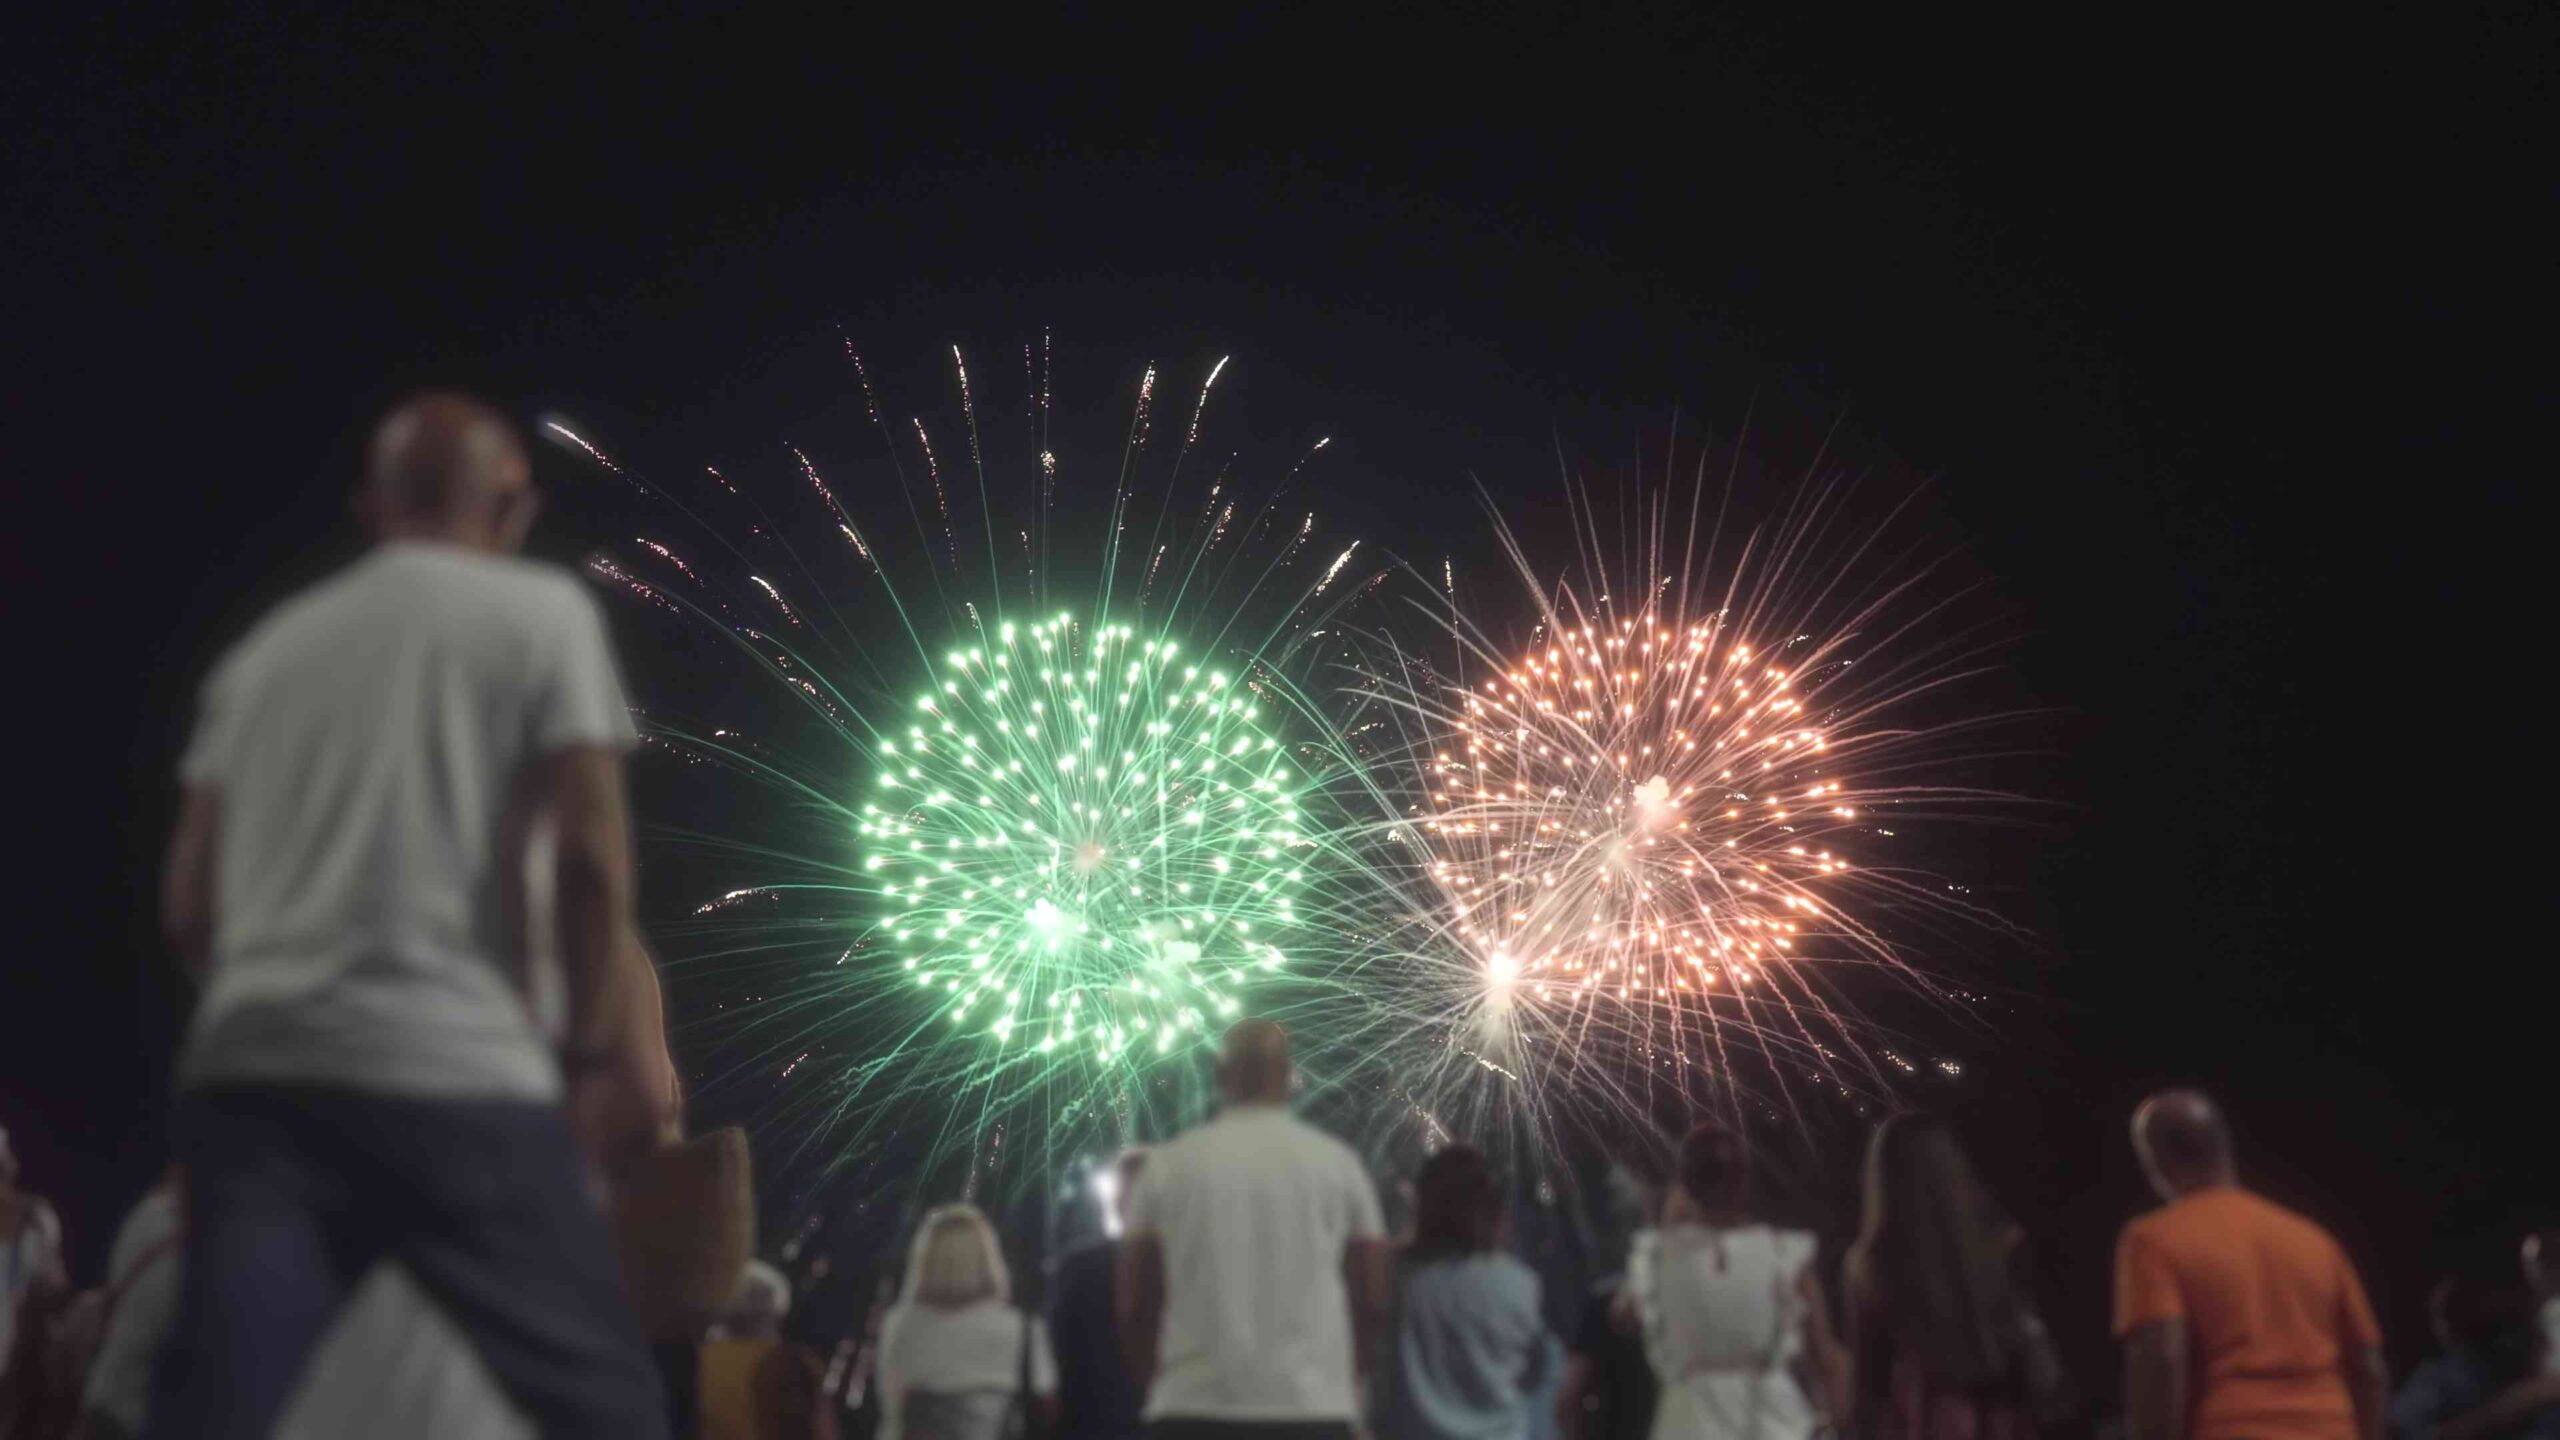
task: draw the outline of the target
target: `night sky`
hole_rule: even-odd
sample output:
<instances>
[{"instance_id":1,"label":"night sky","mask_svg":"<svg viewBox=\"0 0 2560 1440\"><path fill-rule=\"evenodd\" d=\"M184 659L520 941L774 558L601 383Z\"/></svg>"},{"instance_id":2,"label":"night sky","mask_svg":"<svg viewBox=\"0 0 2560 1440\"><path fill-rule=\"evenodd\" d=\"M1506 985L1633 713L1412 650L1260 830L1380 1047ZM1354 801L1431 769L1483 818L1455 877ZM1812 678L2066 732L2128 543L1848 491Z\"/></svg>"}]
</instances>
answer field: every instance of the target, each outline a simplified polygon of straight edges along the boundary
<instances>
[{"instance_id":1,"label":"night sky","mask_svg":"<svg viewBox=\"0 0 2560 1440\"><path fill-rule=\"evenodd\" d=\"M1117 406L1144 360L1187 375L1232 352L1240 424L1339 437L1324 489L1351 531L1418 546L1486 489L1531 505L1557 488L1558 452L1621 469L1669 424L1755 428L1781 456L1835 428L1859 468L1910 487L2008 626L2005 693L2047 713L2037 793L2057 802L2001 887L2037 937L2011 1035L1987 1050L1963 1119L1988 1167L2038 1235L2060 1328L2096 1352L2113 1227L2143 1204L2121 1120L2146 1087L2190 1079L2227 1100L2254 1179L2334 1226L2369 1273L2404 1364L2437 1266L2560 1218L2550 1127L2555 1017L2540 837L2547 549L2522 512L2551 471L2548 295L2555 26L2549 6L2252 30L2215 16L2042 17L2022 28L1928 13L1751 17L1663 5L1546 20L1485 11L1289 21L852 20L817 30L597 16L487 26L256 7L185 29L103 14L7 46L8 565L16 921L0 1011L0 1108L35 1186L63 1202L86 1280L161 1151L160 1109L179 1006L150 910L192 686L260 605L353 552L342 496L371 413L417 380L479 385L528 414L554 405L680 460L748 454L848 402L841 336L928 395L949 343L999 350L1050 327L1079 408Z\"/></svg>"}]
</instances>

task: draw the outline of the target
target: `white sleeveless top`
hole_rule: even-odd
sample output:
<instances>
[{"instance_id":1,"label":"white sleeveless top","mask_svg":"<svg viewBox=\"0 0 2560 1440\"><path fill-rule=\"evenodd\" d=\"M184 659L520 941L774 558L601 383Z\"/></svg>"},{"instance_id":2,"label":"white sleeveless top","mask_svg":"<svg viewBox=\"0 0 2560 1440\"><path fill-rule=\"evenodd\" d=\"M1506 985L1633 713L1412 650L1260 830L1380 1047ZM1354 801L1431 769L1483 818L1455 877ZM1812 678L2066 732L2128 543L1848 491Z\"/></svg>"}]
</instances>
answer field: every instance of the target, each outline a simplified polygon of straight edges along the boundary
<instances>
[{"instance_id":1,"label":"white sleeveless top","mask_svg":"<svg viewBox=\"0 0 2560 1440\"><path fill-rule=\"evenodd\" d=\"M1798 1280L1815 1255L1814 1236L1757 1224L1729 1229L1683 1224L1639 1233L1630 1256L1628 1282L1642 1319L1647 1353L1662 1386L1651 1440L1807 1440L1820 1420L1792 1374L1805 1317Z\"/></svg>"}]
</instances>

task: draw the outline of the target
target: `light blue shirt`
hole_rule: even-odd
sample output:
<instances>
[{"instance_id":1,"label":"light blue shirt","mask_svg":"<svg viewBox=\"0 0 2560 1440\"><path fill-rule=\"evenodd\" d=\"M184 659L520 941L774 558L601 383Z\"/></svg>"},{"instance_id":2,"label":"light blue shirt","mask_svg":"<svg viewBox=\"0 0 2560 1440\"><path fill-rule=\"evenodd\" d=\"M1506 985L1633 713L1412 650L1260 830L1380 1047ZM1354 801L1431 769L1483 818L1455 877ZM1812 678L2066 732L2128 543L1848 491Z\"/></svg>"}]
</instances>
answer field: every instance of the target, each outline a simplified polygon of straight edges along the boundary
<instances>
[{"instance_id":1,"label":"light blue shirt","mask_svg":"<svg viewBox=\"0 0 2560 1440\"><path fill-rule=\"evenodd\" d=\"M1560 1368L1560 1350L1542 1319L1539 1281L1532 1270L1507 1254L1487 1253L1407 1263L1400 1276L1400 1300L1378 1429L1382 1440L1529 1440L1546 1432L1538 1414L1540 1398L1549 1393Z\"/></svg>"}]
</instances>

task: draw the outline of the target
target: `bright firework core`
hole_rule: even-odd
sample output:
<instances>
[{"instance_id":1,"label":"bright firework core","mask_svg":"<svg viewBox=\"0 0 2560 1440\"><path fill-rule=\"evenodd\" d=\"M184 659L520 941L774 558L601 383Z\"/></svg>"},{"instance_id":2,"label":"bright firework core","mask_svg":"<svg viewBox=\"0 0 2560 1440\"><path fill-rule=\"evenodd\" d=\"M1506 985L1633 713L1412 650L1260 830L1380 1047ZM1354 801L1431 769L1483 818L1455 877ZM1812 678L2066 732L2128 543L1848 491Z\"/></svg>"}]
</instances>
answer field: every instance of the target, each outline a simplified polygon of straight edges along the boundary
<instances>
[{"instance_id":1,"label":"bright firework core","mask_svg":"<svg viewBox=\"0 0 2560 1440\"><path fill-rule=\"evenodd\" d=\"M1827 766L1829 743L1820 723L1809 720L1800 677L1709 622L1681 627L1622 620L1610 632L1590 625L1558 635L1454 701L1450 744L1432 757L1436 868L1457 934L1487 959L1487 981L1501 1000L1666 1004L1760 982L1828 911L1812 886L1849 868L1819 838L1856 818Z\"/></svg>"},{"instance_id":2,"label":"bright firework core","mask_svg":"<svg viewBox=\"0 0 2560 1440\"><path fill-rule=\"evenodd\" d=\"M1157 1054L1205 1035L1241 1007L1237 994L1256 974L1281 968L1306 846L1298 804L1302 782L1243 679L1188 662L1174 641L1140 638L1129 625L1080 626L1064 615L1036 625L992 627L986 644L952 652L903 735L883 733L872 796L860 809L862 860L888 910L879 931L921 988L943 991L951 1022L1045 1052L1075 1046L1106 1058L1140 1046Z\"/></svg>"}]
</instances>

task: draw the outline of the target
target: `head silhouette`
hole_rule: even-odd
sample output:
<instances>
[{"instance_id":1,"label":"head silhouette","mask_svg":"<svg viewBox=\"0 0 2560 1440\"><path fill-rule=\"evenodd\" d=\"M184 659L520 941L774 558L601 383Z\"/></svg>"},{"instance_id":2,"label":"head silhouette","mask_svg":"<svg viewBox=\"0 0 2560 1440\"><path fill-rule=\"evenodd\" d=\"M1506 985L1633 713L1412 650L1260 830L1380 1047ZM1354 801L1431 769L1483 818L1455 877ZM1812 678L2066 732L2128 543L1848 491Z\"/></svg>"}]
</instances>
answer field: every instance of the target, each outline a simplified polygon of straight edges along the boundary
<instances>
[{"instance_id":1,"label":"head silhouette","mask_svg":"<svg viewBox=\"0 0 2560 1440\"><path fill-rule=\"evenodd\" d=\"M1226 1032L1217 1069L1217 1080L1222 1097L1231 1105L1284 1104L1290 1095L1293 1076L1287 1031L1269 1020L1249 1019L1238 1023Z\"/></svg>"},{"instance_id":2,"label":"head silhouette","mask_svg":"<svg viewBox=\"0 0 2560 1440\"><path fill-rule=\"evenodd\" d=\"M1419 1258L1443 1258L1490 1252L1500 1245L1505 1209L1500 1183L1485 1154L1471 1145L1453 1144L1438 1151L1427 1160L1414 1180L1414 1218L1412 1252Z\"/></svg>"},{"instance_id":3,"label":"head silhouette","mask_svg":"<svg viewBox=\"0 0 2560 1440\"><path fill-rule=\"evenodd\" d=\"M2137 1107L2132 1121L2133 1143L2152 1186L2164 1198L2171 1199L2195 1189L2230 1183L2234 1175L2229 1131L2217 1106L2203 1091L2175 1089L2156 1093Z\"/></svg>"},{"instance_id":4,"label":"head silhouette","mask_svg":"<svg viewBox=\"0 0 2560 1440\"><path fill-rule=\"evenodd\" d=\"M495 406L456 391L426 391L404 398L385 415L371 437L356 500L357 513L377 540L431 540L494 553L510 553L522 547L537 507L529 459L512 423Z\"/></svg>"},{"instance_id":5,"label":"head silhouette","mask_svg":"<svg viewBox=\"0 0 2560 1440\"><path fill-rule=\"evenodd\" d=\"M1722 1125L1710 1122L1691 1128L1680 1145L1676 1181L1699 1211L1712 1216L1742 1212L1747 1205L1751 1170L1749 1152L1740 1135Z\"/></svg>"}]
</instances>

